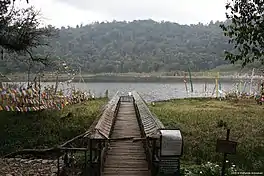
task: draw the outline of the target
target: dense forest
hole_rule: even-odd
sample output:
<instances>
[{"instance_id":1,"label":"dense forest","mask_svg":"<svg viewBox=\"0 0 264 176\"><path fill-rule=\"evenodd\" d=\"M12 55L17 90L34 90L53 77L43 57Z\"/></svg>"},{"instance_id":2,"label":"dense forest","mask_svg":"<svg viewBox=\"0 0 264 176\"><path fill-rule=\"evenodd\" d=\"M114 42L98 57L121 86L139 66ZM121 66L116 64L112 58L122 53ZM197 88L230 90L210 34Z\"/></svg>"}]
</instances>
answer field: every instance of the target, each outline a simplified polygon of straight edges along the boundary
<instances>
[{"instance_id":1,"label":"dense forest","mask_svg":"<svg viewBox=\"0 0 264 176\"><path fill-rule=\"evenodd\" d=\"M186 71L190 67L192 71L197 71L208 70L227 63L224 59L224 51L232 49L227 38L223 35L223 31L219 26L222 22L211 22L206 25L200 23L195 25L181 25L176 23L166 22L156 22L152 20L141 20L130 22L97 22L87 25L78 25L74 28L70 27L61 27L58 31L58 36L49 40L49 46L40 48L34 50L34 56L40 56L49 55L49 60L52 62L64 61L73 68L77 68L81 67L82 72L90 73L111 72L157 72L182 70ZM27 61L26 57L5 53L0 62L0 71L4 73L15 72L26 72L30 64L26 64L20 60ZM54 64L50 64L45 70L50 70Z\"/></svg>"}]
</instances>

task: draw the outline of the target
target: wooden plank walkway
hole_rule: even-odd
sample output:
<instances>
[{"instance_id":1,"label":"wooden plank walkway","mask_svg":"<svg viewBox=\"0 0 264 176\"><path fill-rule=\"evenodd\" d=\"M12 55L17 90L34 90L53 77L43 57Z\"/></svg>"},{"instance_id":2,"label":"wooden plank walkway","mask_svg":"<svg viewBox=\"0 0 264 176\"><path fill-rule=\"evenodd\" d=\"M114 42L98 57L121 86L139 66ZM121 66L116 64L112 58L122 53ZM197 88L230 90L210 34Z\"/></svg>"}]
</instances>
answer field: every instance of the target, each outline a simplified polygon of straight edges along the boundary
<instances>
[{"instance_id":1,"label":"wooden plank walkway","mask_svg":"<svg viewBox=\"0 0 264 176\"><path fill-rule=\"evenodd\" d=\"M148 169L148 165L142 142L134 142L131 140L127 140L123 141L110 141L110 148L107 154L104 167L103 176L149 176L150 172ZM130 137L132 136L137 138L141 137L139 126L136 116L135 110L132 102L121 102L121 103L111 138L117 138Z\"/></svg>"}]
</instances>

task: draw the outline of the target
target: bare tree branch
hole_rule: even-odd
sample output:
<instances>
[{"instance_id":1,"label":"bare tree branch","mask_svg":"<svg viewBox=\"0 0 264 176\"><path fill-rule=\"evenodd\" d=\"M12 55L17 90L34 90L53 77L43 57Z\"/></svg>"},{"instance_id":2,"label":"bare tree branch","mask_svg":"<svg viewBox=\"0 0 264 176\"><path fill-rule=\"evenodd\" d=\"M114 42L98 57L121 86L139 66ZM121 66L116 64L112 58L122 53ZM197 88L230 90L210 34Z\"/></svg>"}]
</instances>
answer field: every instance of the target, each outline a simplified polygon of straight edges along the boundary
<instances>
[{"instance_id":1,"label":"bare tree branch","mask_svg":"<svg viewBox=\"0 0 264 176\"><path fill-rule=\"evenodd\" d=\"M4 48L10 51L21 52L25 52L29 49L47 45L47 38L55 36L57 32L54 27L50 26L44 27L40 27L41 23L40 17L40 13L32 7L31 8L16 10L12 10L12 16L6 16L0 13L0 45ZM0 0L0 5L2 1ZM7 13L7 10L4 12Z\"/></svg>"}]
</instances>

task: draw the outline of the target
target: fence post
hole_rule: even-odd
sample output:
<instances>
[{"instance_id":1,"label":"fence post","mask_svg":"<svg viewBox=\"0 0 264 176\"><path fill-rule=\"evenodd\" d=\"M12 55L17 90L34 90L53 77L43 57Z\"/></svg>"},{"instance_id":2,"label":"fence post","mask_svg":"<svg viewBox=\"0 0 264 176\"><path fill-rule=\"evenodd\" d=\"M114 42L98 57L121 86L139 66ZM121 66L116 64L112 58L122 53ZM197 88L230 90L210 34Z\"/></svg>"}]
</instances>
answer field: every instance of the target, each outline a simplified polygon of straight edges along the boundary
<instances>
[{"instance_id":1,"label":"fence post","mask_svg":"<svg viewBox=\"0 0 264 176\"><path fill-rule=\"evenodd\" d=\"M224 153L223 165L222 166L221 176L224 176L225 174L226 163L227 153ZM228 142L230 134L230 129L227 129L227 134L226 139Z\"/></svg>"},{"instance_id":2,"label":"fence post","mask_svg":"<svg viewBox=\"0 0 264 176\"><path fill-rule=\"evenodd\" d=\"M85 174L87 170L87 150L85 150Z\"/></svg>"},{"instance_id":3,"label":"fence post","mask_svg":"<svg viewBox=\"0 0 264 176\"><path fill-rule=\"evenodd\" d=\"M60 162L60 156L58 154L57 163L57 175L59 176L60 174L60 165L59 160Z\"/></svg>"}]
</instances>

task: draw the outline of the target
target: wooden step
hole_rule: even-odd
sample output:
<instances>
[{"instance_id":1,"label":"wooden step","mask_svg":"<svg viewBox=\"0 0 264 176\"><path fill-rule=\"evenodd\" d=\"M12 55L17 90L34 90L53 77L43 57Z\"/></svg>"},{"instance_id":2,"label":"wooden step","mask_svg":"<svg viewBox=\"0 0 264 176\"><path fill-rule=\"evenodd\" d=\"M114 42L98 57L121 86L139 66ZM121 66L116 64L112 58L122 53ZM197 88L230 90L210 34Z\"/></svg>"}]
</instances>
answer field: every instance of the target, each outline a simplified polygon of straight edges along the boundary
<instances>
[{"instance_id":1,"label":"wooden step","mask_svg":"<svg viewBox=\"0 0 264 176\"><path fill-rule=\"evenodd\" d=\"M108 155L110 156L106 156L106 158L110 158L112 160L145 160L146 158L146 156L141 155L143 156L131 156L127 155L123 156L112 155Z\"/></svg>"},{"instance_id":2,"label":"wooden step","mask_svg":"<svg viewBox=\"0 0 264 176\"><path fill-rule=\"evenodd\" d=\"M146 161L140 160L143 162L139 162L136 160L131 160L130 162L126 161L120 162L122 161L110 161L105 163L105 167L108 168L140 168L140 167L144 168L148 168L148 165Z\"/></svg>"}]
</instances>

